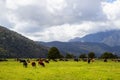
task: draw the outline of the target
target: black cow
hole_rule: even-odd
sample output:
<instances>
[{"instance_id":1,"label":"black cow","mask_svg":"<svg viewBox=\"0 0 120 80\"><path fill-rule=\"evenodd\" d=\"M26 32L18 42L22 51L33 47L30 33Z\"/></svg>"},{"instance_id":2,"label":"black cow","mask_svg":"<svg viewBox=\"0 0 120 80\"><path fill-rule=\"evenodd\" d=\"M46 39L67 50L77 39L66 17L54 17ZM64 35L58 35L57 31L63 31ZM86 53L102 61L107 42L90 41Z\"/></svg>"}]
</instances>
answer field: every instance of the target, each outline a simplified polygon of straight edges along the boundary
<instances>
[{"instance_id":1,"label":"black cow","mask_svg":"<svg viewBox=\"0 0 120 80\"><path fill-rule=\"evenodd\" d=\"M60 58L59 61L64 61L64 59Z\"/></svg>"},{"instance_id":2,"label":"black cow","mask_svg":"<svg viewBox=\"0 0 120 80\"><path fill-rule=\"evenodd\" d=\"M91 60L92 59L88 59L88 64L90 64Z\"/></svg>"},{"instance_id":3,"label":"black cow","mask_svg":"<svg viewBox=\"0 0 120 80\"><path fill-rule=\"evenodd\" d=\"M81 59L85 62L87 62L87 58L85 58Z\"/></svg>"},{"instance_id":4,"label":"black cow","mask_svg":"<svg viewBox=\"0 0 120 80\"><path fill-rule=\"evenodd\" d=\"M69 60L65 58L64 61L69 61Z\"/></svg>"},{"instance_id":5,"label":"black cow","mask_svg":"<svg viewBox=\"0 0 120 80\"><path fill-rule=\"evenodd\" d=\"M31 60L27 59L27 62L30 63L30 61Z\"/></svg>"},{"instance_id":6,"label":"black cow","mask_svg":"<svg viewBox=\"0 0 120 80\"><path fill-rule=\"evenodd\" d=\"M43 60L46 62L44 63L49 63L49 61L47 60Z\"/></svg>"},{"instance_id":7,"label":"black cow","mask_svg":"<svg viewBox=\"0 0 120 80\"><path fill-rule=\"evenodd\" d=\"M104 59L104 62L107 62L107 59Z\"/></svg>"},{"instance_id":8,"label":"black cow","mask_svg":"<svg viewBox=\"0 0 120 80\"><path fill-rule=\"evenodd\" d=\"M19 59L20 63L26 62L27 61L23 59Z\"/></svg>"},{"instance_id":9,"label":"black cow","mask_svg":"<svg viewBox=\"0 0 120 80\"><path fill-rule=\"evenodd\" d=\"M56 62L58 61L55 59L51 59Z\"/></svg>"},{"instance_id":10,"label":"black cow","mask_svg":"<svg viewBox=\"0 0 120 80\"><path fill-rule=\"evenodd\" d=\"M9 60L6 59L0 59L0 62L7 61Z\"/></svg>"},{"instance_id":11,"label":"black cow","mask_svg":"<svg viewBox=\"0 0 120 80\"><path fill-rule=\"evenodd\" d=\"M74 61L78 62L80 60L77 58L75 58Z\"/></svg>"},{"instance_id":12,"label":"black cow","mask_svg":"<svg viewBox=\"0 0 120 80\"><path fill-rule=\"evenodd\" d=\"M120 62L120 59L118 59L118 62Z\"/></svg>"},{"instance_id":13,"label":"black cow","mask_svg":"<svg viewBox=\"0 0 120 80\"><path fill-rule=\"evenodd\" d=\"M23 65L26 69L28 64L25 60L25 62L23 62Z\"/></svg>"}]
</instances>

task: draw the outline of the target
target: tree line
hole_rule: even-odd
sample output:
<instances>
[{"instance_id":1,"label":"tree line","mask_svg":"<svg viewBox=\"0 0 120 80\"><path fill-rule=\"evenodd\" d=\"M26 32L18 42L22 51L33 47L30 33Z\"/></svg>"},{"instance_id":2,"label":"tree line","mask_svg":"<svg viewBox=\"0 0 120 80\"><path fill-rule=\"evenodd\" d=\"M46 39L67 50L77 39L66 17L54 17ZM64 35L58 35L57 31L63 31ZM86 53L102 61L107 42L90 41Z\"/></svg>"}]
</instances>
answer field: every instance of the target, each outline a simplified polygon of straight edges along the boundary
<instances>
[{"instance_id":1,"label":"tree line","mask_svg":"<svg viewBox=\"0 0 120 80\"><path fill-rule=\"evenodd\" d=\"M75 54L66 53L66 54L64 57L61 53L60 55L60 51L55 47L51 47L48 52L48 54L47 58L52 59L65 58L75 58L77 57L73 55ZM102 54L101 55L99 58L106 59L113 59L118 58L118 56L110 52L105 52ZM79 58L96 58L96 56L94 52L90 52L87 54L84 53L79 55Z\"/></svg>"},{"instance_id":2,"label":"tree line","mask_svg":"<svg viewBox=\"0 0 120 80\"><path fill-rule=\"evenodd\" d=\"M70 53L65 53L67 54L63 56L60 52L56 47L51 47L48 52L47 58L52 59L64 58L68 58L68 59L72 58L76 58L76 56L75 55ZM105 52L102 54L101 55L99 58L107 59L111 59L118 58L118 56L110 52ZM79 55L79 58L96 58L96 56L94 52L90 52L87 54L83 53ZM8 51L2 48L0 48L0 58L2 58L7 57L5 56L10 54L8 54L9 52ZM78 58L78 57L77 56L77 58Z\"/></svg>"}]
</instances>

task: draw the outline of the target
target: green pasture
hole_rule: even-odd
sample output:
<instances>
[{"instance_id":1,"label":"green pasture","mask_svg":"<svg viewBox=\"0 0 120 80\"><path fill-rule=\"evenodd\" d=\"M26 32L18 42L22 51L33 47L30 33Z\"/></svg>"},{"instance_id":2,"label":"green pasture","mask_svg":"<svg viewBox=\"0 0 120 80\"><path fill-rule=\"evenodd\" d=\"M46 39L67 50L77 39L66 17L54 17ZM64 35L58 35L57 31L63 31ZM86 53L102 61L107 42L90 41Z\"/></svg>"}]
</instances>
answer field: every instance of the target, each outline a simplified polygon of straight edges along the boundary
<instances>
[{"instance_id":1,"label":"green pasture","mask_svg":"<svg viewBox=\"0 0 120 80\"><path fill-rule=\"evenodd\" d=\"M87 62L81 62L83 61L78 62L70 61L65 61L67 62L61 61L55 62L51 61L49 64L45 63L46 66L44 67L40 66L39 67L37 63L37 67L32 67L30 63L28 64L28 68L24 68L22 64L18 62L13 60L10 60L6 62L0 62L0 80L120 80L120 62L115 62L109 61L105 63L105 62L98 60L92 63L92 61L89 65Z\"/></svg>"}]
</instances>

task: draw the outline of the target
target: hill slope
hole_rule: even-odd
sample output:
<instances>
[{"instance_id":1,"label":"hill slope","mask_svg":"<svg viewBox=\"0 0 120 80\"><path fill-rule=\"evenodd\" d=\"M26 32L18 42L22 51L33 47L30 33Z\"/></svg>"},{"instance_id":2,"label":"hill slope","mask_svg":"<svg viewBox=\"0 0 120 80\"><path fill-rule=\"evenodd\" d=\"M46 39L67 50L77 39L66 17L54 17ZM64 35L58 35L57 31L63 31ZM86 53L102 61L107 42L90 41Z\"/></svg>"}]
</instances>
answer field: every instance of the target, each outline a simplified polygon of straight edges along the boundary
<instances>
[{"instance_id":1,"label":"hill slope","mask_svg":"<svg viewBox=\"0 0 120 80\"><path fill-rule=\"evenodd\" d=\"M8 29L1 26L0 27L0 57L45 57L47 53L47 48L41 45L36 44L35 42L17 33L13 31L9 30Z\"/></svg>"}]
</instances>

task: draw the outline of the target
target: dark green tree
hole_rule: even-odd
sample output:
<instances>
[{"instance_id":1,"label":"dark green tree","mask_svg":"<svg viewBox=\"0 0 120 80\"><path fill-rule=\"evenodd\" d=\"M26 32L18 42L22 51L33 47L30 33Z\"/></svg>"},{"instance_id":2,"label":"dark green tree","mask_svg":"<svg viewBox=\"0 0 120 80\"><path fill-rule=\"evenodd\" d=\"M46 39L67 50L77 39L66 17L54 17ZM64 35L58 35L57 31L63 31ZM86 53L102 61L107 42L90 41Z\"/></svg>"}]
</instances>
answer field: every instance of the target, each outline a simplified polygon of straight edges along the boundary
<instances>
[{"instance_id":1,"label":"dark green tree","mask_svg":"<svg viewBox=\"0 0 120 80\"><path fill-rule=\"evenodd\" d=\"M114 58L119 58L118 55L114 55Z\"/></svg>"},{"instance_id":2,"label":"dark green tree","mask_svg":"<svg viewBox=\"0 0 120 80\"><path fill-rule=\"evenodd\" d=\"M80 54L79 58L87 58L87 55L85 54Z\"/></svg>"},{"instance_id":3,"label":"dark green tree","mask_svg":"<svg viewBox=\"0 0 120 80\"><path fill-rule=\"evenodd\" d=\"M73 58L74 58L74 55L69 53L67 53L65 57L66 58L70 58L68 59Z\"/></svg>"},{"instance_id":4,"label":"dark green tree","mask_svg":"<svg viewBox=\"0 0 120 80\"><path fill-rule=\"evenodd\" d=\"M64 58L64 57L61 53L59 58Z\"/></svg>"},{"instance_id":5,"label":"dark green tree","mask_svg":"<svg viewBox=\"0 0 120 80\"><path fill-rule=\"evenodd\" d=\"M56 47L51 47L48 52L48 59L56 59L61 57L61 55L59 51Z\"/></svg>"},{"instance_id":6,"label":"dark green tree","mask_svg":"<svg viewBox=\"0 0 120 80\"><path fill-rule=\"evenodd\" d=\"M116 58L117 56L112 54L111 52L106 52L102 54L101 57L101 58L105 58L107 59L110 58L108 59L112 58Z\"/></svg>"},{"instance_id":7,"label":"dark green tree","mask_svg":"<svg viewBox=\"0 0 120 80\"><path fill-rule=\"evenodd\" d=\"M88 52L88 58L95 58L95 53L94 52L90 52L89 54Z\"/></svg>"}]
</instances>

